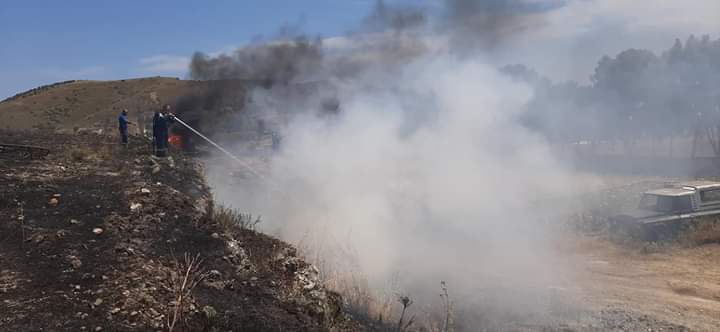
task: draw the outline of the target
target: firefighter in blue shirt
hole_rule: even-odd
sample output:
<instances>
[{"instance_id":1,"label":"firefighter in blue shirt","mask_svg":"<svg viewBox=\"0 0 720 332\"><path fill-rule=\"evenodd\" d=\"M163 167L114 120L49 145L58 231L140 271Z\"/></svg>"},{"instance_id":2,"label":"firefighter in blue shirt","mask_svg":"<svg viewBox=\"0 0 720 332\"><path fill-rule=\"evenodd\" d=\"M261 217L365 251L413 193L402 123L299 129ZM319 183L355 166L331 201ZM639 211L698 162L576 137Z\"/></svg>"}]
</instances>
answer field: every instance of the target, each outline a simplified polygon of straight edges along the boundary
<instances>
[{"instance_id":1,"label":"firefighter in blue shirt","mask_svg":"<svg viewBox=\"0 0 720 332\"><path fill-rule=\"evenodd\" d=\"M121 143L123 146L127 146L128 142L128 125L135 125L135 124L127 119L127 115L128 113L127 109L123 109L118 119L119 125L119 130L121 139Z\"/></svg>"}]
</instances>

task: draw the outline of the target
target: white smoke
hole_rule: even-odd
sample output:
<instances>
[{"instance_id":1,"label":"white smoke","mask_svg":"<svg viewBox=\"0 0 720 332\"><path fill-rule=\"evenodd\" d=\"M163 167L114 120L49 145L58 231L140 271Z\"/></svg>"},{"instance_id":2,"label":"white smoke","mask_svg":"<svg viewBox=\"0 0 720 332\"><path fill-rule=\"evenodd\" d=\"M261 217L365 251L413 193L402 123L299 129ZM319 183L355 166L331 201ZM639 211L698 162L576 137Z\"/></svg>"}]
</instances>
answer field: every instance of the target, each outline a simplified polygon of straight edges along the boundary
<instances>
[{"instance_id":1,"label":"white smoke","mask_svg":"<svg viewBox=\"0 0 720 332\"><path fill-rule=\"evenodd\" d=\"M289 82L324 81L341 104L339 116L317 117L312 105L320 105L323 97L310 92L297 99L271 91L255 92L253 109L284 116L278 123L284 137L282 149L268 160L266 180L229 184L225 165L214 164L209 175L219 199L247 212L263 215L263 230L301 247L310 261L320 266L330 285L353 288L364 281L378 296L389 282L394 291L408 294L423 306L437 306L440 280L446 281L458 312L458 330L519 330L511 327L494 325L488 320L519 323L525 315L536 325L557 308L556 297L575 302L574 268L557 253L558 224L568 209L567 198L586 189L553 154L552 148L544 139L518 123L534 90L497 73L496 66L520 61L556 77L587 77L600 55L661 39L666 46L671 31L684 31L679 25L697 28L694 18L703 17L703 28L717 25L696 11L712 7L708 0L692 0L705 6L689 6L669 23L662 20L665 9L647 11L644 5L627 5L622 1L503 1L445 0L439 17L422 17L424 10L389 9L379 0L370 21L380 27L363 34L324 39L322 57L311 76L303 72ZM584 120L559 118L547 120L570 126ZM645 24L658 23L661 29Z\"/></svg>"},{"instance_id":2,"label":"white smoke","mask_svg":"<svg viewBox=\"0 0 720 332\"><path fill-rule=\"evenodd\" d=\"M246 211L263 215L262 229L317 253L313 258L335 269L353 270L366 276L371 289L378 289L399 274L399 290L428 302L437 301L440 280L446 280L460 301L469 302L499 292L505 305L524 312L547 309L526 296L555 287L568 287L568 271L553 258L548 241L552 233L543 222L559 210L537 203L573 191L566 170L556 161L546 142L515 122L531 95L531 88L500 75L495 68L478 62L457 60L445 54L433 54L402 67L391 75L370 71L360 78L337 84L343 112L337 118L325 119L309 116L296 118L285 130L282 151L271 159L268 179L260 184L246 184L229 188L216 181L219 197Z\"/></svg>"}]
</instances>

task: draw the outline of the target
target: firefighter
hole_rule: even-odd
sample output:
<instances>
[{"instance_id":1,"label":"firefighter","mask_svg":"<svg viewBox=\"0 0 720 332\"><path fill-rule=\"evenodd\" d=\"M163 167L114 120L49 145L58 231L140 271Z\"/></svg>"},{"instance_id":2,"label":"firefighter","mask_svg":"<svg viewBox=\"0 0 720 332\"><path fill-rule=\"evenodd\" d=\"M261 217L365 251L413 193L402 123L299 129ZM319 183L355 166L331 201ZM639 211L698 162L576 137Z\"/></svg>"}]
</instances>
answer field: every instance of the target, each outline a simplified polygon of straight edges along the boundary
<instances>
[{"instance_id":1,"label":"firefighter","mask_svg":"<svg viewBox=\"0 0 720 332\"><path fill-rule=\"evenodd\" d=\"M153 135L155 142L155 155L158 157L163 157L167 156L168 143L169 133L169 125L174 122L174 115L170 111L170 105L165 105L160 113L156 113L153 120Z\"/></svg>"},{"instance_id":2,"label":"firefighter","mask_svg":"<svg viewBox=\"0 0 720 332\"><path fill-rule=\"evenodd\" d=\"M271 133L272 145L272 149L273 151L277 151L280 149L282 141L282 137L278 132L274 131Z\"/></svg>"},{"instance_id":3,"label":"firefighter","mask_svg":"<svg viewBox=\"0 0 720 332\"><path fill-rule=\"evenodd\" d=\"M120 114L118 118L119 127L118 127L121 139L121 144L125 147L127 147L128 141L128 125L135 125L135 124L127 119L128 112L127 109L123 109Z\"/></svg>"},{"instance_id":4,"label":"firefighter","mask_svg":"<svg viewBox=\"0 0 720 332\"><path fill-rule=\"evenodd\" d=\"M157 152L157 142L158 128L157 123L161 113L161 110L159 110L154 112L152 124L152 141L153 154L154 156Z\"/></svg>"}]
</instances>

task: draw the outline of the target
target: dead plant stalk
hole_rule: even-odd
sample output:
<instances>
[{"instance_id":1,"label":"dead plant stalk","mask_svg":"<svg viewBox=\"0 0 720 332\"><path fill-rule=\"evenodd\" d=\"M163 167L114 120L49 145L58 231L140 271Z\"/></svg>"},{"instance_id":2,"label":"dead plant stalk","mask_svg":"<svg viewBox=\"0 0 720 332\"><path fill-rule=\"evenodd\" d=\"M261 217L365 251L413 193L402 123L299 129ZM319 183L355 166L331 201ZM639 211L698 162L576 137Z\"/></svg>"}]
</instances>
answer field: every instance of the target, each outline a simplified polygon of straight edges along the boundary
<instances>
[{"instance_id":1,"label":"dead plant stalk","mask_svg":"<svg viewBox=\"0 0 720 332\"><path fill-rule=\"evenodd\" d=\"M181 273L171 275L171 280L175 294L174 306L170 315L168 315L167 327L169 332L173 332L179 321L184 321L185 308L187 304L187 301L195 287L203 281L208 275L202 268L203 261L198 253L194 257L185 252L184 259L184 264L179 262L176 258L176 270ZM178 279L182 274L182 280Z\"/></svg>"},{"instance_id":2,"label":"dead plant stalk","mask_svg":"<svg viewBox=\"0 0 720 332\"><path fill-rule=\"evenodd\" d=\"M407 309L414 303L408 296L400 296L399 301L403 307L396 331L399 332L407 331L407 330L414 322L414 316L409 319L407 323L404 323L404 320Z\"/></svg>"},{"instance_id":3,"label":"dead plant stalk","mask_svg":"<svg viewBox=\"0 0 720 332\"><path fill-rule=\"evenodd\" d=\"M18 219L20 223L20 227L21 239L20 243L21 249L24 249L25 236L25 232L24 219L25 219L23 205L21 202L18 202Z\"/></svg>"}]
</instances>

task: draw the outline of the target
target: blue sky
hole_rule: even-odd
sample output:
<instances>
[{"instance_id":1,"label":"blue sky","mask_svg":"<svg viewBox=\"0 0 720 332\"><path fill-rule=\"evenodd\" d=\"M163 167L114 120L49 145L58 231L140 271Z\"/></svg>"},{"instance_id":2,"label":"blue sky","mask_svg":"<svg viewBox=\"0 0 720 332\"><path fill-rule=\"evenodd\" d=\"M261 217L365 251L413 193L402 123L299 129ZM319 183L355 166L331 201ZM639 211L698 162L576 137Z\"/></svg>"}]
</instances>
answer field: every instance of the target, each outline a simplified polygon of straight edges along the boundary
<instances>
[{"instance_id":1,"label":"blue sky","mask_svg":"<svg viewBox=\"0 0 720 332\"><path fill-rule=\"evenodd\" d=\"M162 75L184 77L188 58L196 51L212 54L227 52L260 36L274 37L282 26L296 26L308 34L329 37L337 36L355 28L371 9L376 0L216 0L205 1L135 0L118 1L90 0L0 0L0 99L43 84L73 79L116 79ZM544 27L528 31L499 55L499 64L524 63L555 79L586 80L601 56L617 54L621 50L633 47L660 51L672 45L674 38L685 38L690 34L710 34L715 38L720 37L720 0L522 0L531 4L531 8L543 8ZM385 0L391 4L413 4L434 9L442 0Z\"/></svg>"},{"instance_id":2,"label":"blue sky","mask_svg":"<svg viewBox=\"0 0 720 332\"><path fill-rule=\"evenodd\" d=\"M282 25L299 25L303 31L314 35L329 36L339 35L354 27L374 4L374 0L290 0L184 1L155 0L149 1L101 1L97 0L49 1L1 0L0 8L0 99L42 84L71 79L114 79L157 75L182 76L186 71L180 69L183 59L196 51L211 53L230 49L260 36L272 37Z\"/></svg>"}]
</instances>

